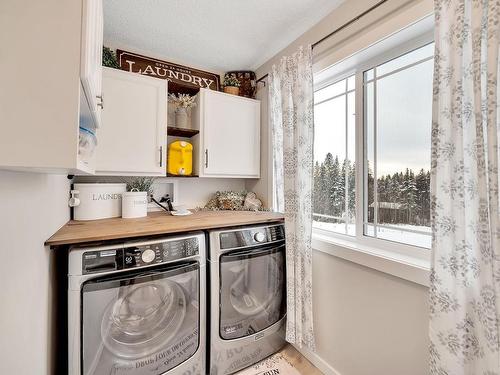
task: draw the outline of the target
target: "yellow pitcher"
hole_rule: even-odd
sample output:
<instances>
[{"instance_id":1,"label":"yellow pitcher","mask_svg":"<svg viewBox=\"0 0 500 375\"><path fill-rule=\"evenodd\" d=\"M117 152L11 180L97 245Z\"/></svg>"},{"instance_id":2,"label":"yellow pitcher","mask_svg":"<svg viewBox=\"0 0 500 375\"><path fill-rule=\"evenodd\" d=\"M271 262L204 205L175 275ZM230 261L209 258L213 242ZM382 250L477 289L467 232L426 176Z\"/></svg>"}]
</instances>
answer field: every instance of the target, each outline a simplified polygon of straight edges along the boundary
<instances>
[{"instance_id":1,"label":"yellow pitcher","mask_svg":"<svg viewBox=\"0 0 500 375\"><path fill-rule=\"evenodd\" d=\"M193 146L189 142L183 141L174 141L169 146L168 152L167 173L174 175L184 175L188 176L192 174L192 158Z\"/></svg>"}]
</instances>

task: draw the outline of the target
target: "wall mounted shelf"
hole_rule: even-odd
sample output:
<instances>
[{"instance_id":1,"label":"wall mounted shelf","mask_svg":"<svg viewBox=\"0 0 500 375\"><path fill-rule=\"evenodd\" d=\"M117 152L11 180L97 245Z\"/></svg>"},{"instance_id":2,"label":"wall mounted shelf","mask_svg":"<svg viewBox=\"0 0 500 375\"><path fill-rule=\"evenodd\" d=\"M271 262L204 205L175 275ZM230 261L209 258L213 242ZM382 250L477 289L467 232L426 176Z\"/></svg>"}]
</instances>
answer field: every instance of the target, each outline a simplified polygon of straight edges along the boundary
<instances>
[{"instance_id":1,"label":"wall mounted shelf","mask_svg":"<svg viewBox=\"0 0 500 375\"><path fill-rule=\"evenodd\" d=\"M175 175L168 173L167 172L167 177L180 178L197 178L200 176L196 175Z\"/></svg>"},{"instance_id":2,"label":"wall mounted shelf","mask_svg":"<svg viewBox=\"0 0 500 375\"><path fill-rule=\"evenodd\" d=\"M168 126L167 128L167 132L168 136L173 136L190 138L198 134L199 130L183 128Z\"/></svg>"}]
</instances>

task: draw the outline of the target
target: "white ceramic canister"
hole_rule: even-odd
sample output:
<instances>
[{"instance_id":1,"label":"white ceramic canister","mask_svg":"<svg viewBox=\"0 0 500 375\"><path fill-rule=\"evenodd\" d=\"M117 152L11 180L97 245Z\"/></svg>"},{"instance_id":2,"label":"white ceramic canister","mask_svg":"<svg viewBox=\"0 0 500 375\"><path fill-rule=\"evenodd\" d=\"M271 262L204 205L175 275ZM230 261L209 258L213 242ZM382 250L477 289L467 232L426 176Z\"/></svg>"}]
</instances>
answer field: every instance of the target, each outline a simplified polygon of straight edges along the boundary
<instances>
[{"instance_id":1,"label":"white ceramic canister","mask_svg":"<svg viewBox=\"0 0 500 375\"><path fill-rule=\"evenodd\" d=\"M147 207L148 205L147 192L131 191L122 193L122 218L136 218L143 217L147 216Z\"/></svg>"},{"instance_id":2,"label":"white ceramic canister","mask_svg":"<svg viewBox=\"0 0 500 375\"><path fill-rule=\"evenodd\" d=\"M72 190L77 191L76 196L79 200L79 204L74 206L73 216L74 220L89 220L119 217L121 216L121 194L126 191L126 183L75 183Z\"/></svg>"}]
</instances>

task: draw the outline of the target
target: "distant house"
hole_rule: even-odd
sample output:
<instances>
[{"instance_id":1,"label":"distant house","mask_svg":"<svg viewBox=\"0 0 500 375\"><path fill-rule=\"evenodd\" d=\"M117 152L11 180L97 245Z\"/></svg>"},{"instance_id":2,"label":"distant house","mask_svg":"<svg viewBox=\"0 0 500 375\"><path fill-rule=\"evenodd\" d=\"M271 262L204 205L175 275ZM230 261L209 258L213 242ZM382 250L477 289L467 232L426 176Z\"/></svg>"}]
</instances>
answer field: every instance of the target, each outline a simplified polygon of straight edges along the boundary
<instances>
[{"instance_id":1,"label":"distant house","mask_svg":"<svg viewBox=\"0 0 500 375\"><path fill-rule=\"evenodd\" d=\"M377 202L378 212L378 223L398 223L407 222L408 218L408 210L404 205L400 203L390 202ZM373 223L375 202L374 202L368 206L368 221Z\"/></svg>"}]
</instances>

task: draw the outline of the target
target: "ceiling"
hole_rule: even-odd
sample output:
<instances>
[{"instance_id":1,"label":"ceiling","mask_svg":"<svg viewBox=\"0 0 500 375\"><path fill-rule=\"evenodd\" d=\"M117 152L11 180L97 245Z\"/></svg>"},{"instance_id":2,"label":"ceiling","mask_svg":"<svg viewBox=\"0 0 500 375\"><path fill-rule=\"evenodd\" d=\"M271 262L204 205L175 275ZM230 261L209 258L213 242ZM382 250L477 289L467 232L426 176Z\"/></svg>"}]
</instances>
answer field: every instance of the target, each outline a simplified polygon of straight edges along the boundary
<instances>
[{"instance_id":1,"label":"ceiling","mask_svg":"<svg viewBox=\"0 0 500 375\"><path fill-rule=\"evenodd\" d=\"M104 8L104 41L107 46L126 49L153 57L161 58L216 72L224 72L230 70L256 69L310 28L345 0L103 0Z\"/></svg>"}]
</instances>

